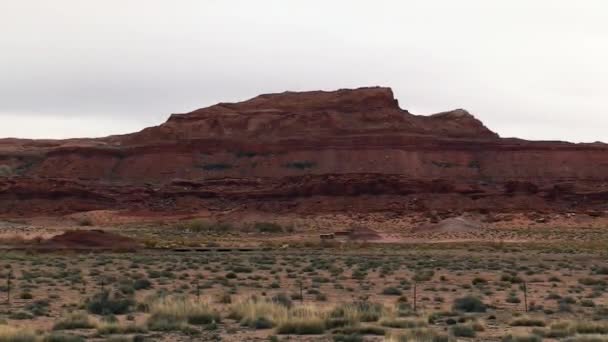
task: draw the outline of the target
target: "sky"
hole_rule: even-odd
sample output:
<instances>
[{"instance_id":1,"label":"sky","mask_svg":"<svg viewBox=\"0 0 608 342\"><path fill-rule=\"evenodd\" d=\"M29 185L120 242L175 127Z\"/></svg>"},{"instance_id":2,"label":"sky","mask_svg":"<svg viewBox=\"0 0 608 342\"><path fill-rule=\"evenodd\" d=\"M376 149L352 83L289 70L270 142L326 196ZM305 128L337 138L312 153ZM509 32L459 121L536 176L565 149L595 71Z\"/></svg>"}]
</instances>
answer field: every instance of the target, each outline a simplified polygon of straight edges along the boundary
<instances>
[{"instance_id":1,"label":"sky","mask_svg":"<svg viewBox=\"0 0 608 342\"><path fill-rule=\"evenodd\" d=\"M581 142L608 141L608 0L503 0L373 0L274 0L89 0L0 0L0 137L45 138L91 137L133 132L165 121L171 113L182 113L221 102L241 101L262 93L349 88L378 85L391 87L402 108L416 114L429 114L463 107L503 137Z\"/></svg>"}]
</instances>

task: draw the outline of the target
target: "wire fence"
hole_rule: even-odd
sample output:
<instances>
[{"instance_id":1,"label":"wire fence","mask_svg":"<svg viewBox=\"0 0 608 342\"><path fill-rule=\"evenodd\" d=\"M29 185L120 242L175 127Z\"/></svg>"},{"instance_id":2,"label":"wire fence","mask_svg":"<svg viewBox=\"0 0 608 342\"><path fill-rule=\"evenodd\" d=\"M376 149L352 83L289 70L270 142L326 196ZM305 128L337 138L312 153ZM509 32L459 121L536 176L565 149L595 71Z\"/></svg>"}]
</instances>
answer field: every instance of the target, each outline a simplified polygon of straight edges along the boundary
<instances>
[{"instance_id":1,"label":"wire fence","mask_svg":"<svg viewBox=\"0 0 608 342\"><path fill-rule=\"evenodd\" d=\"M472 296L485 298L486 304L498 311L517 311L524 312L535 311L545 308L556 308L560 305L558 300L561 296L554 297L555 301L548 300L546 296L552 293L567 295L569 290L566 285L558 282L545 282L520 280L516 282L502 281L494 281L482 279L476 284L454 283L446 280L442 281L414 281L402 287L400 297L406 297L414 312L424 312L444 304L443 300L438 302L430 298L431 294L455 293L455 297L461 297ZM20 298L15 289L16 280L12 269L5 274L3 290L0 294L0 307L4 307L6 312L9 312L23 308L37 299L31 298ZM117 284L108 280L103 275L88 281L83 278L80 283L72 283L72 289L76 290L82 297L78 299L85 299L95 293L117 288ZM317 301L314 295L307 295L305 290L312 288L313 278L303 276L290 279L281 286L281 290L286 290L298 295L296 302L305 303ZM200 277L191 282L192 294L200 299L207 287L202 286ZM581 292L594 289L594 285L576 284ZM259 292L264 292L269 289L264 289ZM498 293L493 291L500 291L505 293ZM377 293L379 297L383 293ZM507 297L503 296L508 293Z\"/></svg>"}]
</instances>

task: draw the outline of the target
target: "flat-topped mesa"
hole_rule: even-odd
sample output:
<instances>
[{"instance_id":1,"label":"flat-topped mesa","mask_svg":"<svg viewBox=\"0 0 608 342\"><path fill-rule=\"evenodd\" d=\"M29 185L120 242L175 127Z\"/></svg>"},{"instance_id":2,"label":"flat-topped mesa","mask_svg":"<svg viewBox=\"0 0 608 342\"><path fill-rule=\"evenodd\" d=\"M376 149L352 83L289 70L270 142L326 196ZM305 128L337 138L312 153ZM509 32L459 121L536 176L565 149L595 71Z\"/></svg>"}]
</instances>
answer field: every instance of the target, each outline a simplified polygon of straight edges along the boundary
<instances>
[{"instance_id":1,"label":"flat-topped mesa","mask_svg":"<svg viewBox=\"0 0 608 342\"><path fill-rule=\"evenodd\" d=\"M355 89L342 89L335 91L313 91L299 92L287 91L282 93L264 94L242 102L234 103L220 103L214 106L200 109L184 114L175 114L170 117L169 122L203 117L207 115L236 112L243 114L272 113L298 114L309 114L321 112L335 112L350 113L355 112L388 110L395 111L400 109L391 89L387 87L366 87Z\"/></svg>"},{"instance_id":2,"label":"flat-topped mesa","mask_svg":"<svg viewBox=\"0 0 608 342\"><path fill-rule=\"evenodd\" d=\"M478 120L464 110L459 110L428 116L413 115L406 110L401 109L390 88L384 87L368 87L355 89L343 89L334 91L287 92L261 95L246 101L235 103L222 103L183 114L174 114L161 126L149 128L139 133L124 137L123 144L134 144L196 139L240 139L273 140L277 138L290 138L335 137L353 135L431 135L444 137L480 139L498 138L497 134L489 130Z\"/></svg>"},{"instance_id":3,"label":"flat-topped mesa","mask_svg":"<svg viewBox=\"0 0 608 342\"><path fill-rule=\"evenodd\" d=\"M291 92L263 95L238 103L222 103L185 114L174 114L166 123L132 134L96 139L76 139L55 141L0 139L0 215L56 214L109 209L177 212L183 210L194 212L252 208L277 214L300 210L305 213L402 210L403 212L433 210L465 211L528 210L564 212L591 210L608 212L608 145L553 142L534 142L516 139L501 139L466 110L460 109L429 115L414 115L400 108L390 88L375 87L333 91Z\"/></svg>"}]
</instances>

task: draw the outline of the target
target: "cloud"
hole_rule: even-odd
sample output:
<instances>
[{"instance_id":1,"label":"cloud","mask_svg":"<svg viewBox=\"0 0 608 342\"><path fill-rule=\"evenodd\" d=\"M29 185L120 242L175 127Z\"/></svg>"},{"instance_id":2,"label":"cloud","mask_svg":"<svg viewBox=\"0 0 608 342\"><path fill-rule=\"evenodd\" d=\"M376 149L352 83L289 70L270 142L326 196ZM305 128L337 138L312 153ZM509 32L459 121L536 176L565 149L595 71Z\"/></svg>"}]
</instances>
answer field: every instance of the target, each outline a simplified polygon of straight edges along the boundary
<instances>
[{"instance_id":1,"label":"cloud","mask_svg":"<svg viewBox=\"0 0 608 342\"><path fill-rule=\"evenodd\" d=\"M608 105L603 97L608 91L608 44L608 23L603 19L608 7L604 1L518 0L503 2L479 0L448 1L243 1L219 0L169 2L146 0L89 2L74 0L40 1L26 0L0 3L2 62L0 66L0 110L2 121L0 135L31 137L78 137L125 133L162 122L170 113L184 112L219 102L244 100L260 93L382 85L391 86L403 107L419 114L464 107L503 136L580 141L608 140L601 127L608 127ZM33 126L45 121L45 130L35 130Z\"/></svg>"}]
</instances>

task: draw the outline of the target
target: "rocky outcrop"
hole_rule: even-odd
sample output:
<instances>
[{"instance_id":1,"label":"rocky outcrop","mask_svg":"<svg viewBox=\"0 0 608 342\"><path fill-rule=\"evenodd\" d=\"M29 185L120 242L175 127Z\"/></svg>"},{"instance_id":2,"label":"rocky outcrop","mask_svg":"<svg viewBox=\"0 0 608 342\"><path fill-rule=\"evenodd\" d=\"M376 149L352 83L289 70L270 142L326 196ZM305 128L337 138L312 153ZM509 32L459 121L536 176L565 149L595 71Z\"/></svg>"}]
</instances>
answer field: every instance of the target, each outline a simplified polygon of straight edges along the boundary
<instances>
[{"instance_id":1,"label":"rocky outcrop","mask_svg":"<svg viewBox=\"0 0 608 342\"><path fill-rule=\"evenodd\" d=\"M202 208L247 206L259 210L270 208L275 212L301 210L349 211L500 210L541 210L548 211L605 210L608 197L608 146L603 144L573 144L561 142L534 142L515 139L502 139L465 110L459 109L427 116L414 115L400 108L390 89L377 87L335 91L291 92L263 95L239 103L223 103L184 114L172 114L166 123L131 134L97 139L43 140L0 139L0 216L58 214L97 209L197 210Z\"/></svg>"}]
</instances>

